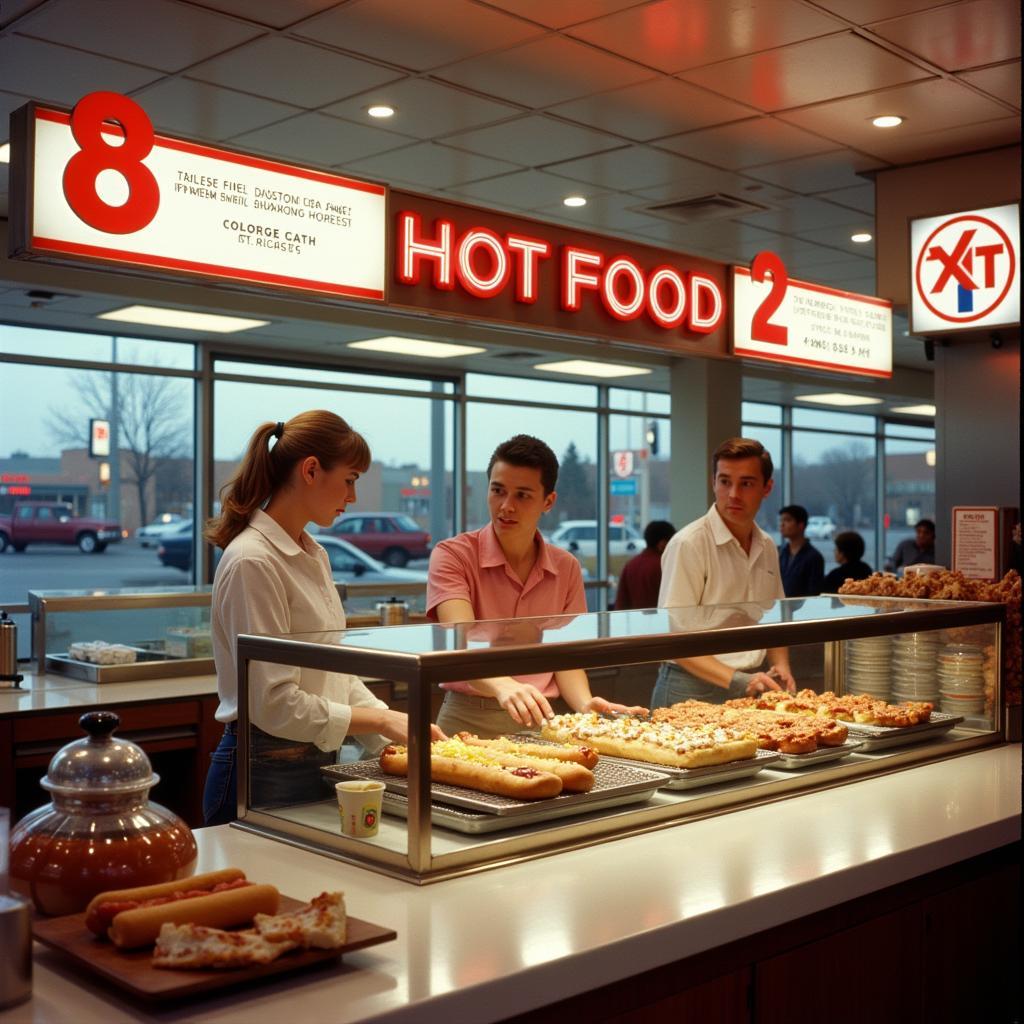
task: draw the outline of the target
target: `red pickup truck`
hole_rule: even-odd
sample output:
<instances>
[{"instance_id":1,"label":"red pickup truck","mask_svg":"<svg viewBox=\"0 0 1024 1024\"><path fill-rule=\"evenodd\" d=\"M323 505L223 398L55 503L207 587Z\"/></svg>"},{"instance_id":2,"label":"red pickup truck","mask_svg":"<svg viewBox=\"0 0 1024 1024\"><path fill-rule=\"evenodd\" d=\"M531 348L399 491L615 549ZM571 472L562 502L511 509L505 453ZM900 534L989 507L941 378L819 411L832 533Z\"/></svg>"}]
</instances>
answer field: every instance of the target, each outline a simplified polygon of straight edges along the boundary
<instances>
[{"instance_id":1,"label":"red pickup truck","mask_svg":"<svg viewBox=\"0 0 1024 1024\"><path fill-rule=\"evenodd\" d=\"M122 531L118 522L87 517L74 517L71 504L47 502L17 502L9 516L0 515L0 553L11 547L16 552L21 552L30 544L75 544L85 553L99 553L104 551L108 544L122 540Z\"/></svg>"}]
</instances>

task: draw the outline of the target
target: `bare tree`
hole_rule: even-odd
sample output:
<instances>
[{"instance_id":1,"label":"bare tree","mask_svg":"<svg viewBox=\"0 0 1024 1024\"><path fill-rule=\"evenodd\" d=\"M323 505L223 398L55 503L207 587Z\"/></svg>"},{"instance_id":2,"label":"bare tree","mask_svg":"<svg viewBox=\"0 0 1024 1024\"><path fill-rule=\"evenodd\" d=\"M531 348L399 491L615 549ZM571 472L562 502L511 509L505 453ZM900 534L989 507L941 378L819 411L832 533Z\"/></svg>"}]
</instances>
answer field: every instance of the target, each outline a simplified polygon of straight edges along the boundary
<instances>
[{"instance_id":1,"label":"bare tree","mask_svg":"<svg viewBox=\"0 0 1024 1024\"><path fill-rule=\"evenodd\" d=\"M828 514L836 518L838 528L858 528L864 519L871 516L875 500L874 463L870 446L864 441L853 441L848 444L827 449L815 462L797 459L794 465L794 491L797 502L806 506L811 514Z\"/></svg>"},{"instance_id":2,"label":"bare tree","mask_svg":"<svg viewBox=\"0 0 1024 1024\"><path fill-rule=\"evenodd\" d=\"M71 378L78 393L78 406L71 408L50 408L47 420L48 430L59 444L89 447L88 419L99 418L117 422L119 449L124 453L131 476L126 481L137 488L139 512L142 524L150 520L146 490L165 459L187 454L191 439L182 386L178 379L148 374L120 373L116 393L117 410L114 406L113 373L74 373Z\"/></svg>"}]
</instances>

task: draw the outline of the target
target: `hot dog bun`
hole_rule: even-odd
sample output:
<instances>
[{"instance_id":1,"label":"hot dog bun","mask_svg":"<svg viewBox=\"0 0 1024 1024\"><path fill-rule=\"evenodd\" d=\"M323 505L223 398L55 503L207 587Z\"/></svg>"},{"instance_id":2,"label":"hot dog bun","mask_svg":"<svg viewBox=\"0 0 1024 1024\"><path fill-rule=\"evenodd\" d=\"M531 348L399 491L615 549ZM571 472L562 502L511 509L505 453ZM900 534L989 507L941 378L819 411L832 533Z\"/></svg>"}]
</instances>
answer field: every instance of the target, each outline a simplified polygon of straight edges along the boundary
<instances>
[{"instance_id":1,"label":"hot dog bun","mask_svg":"<svg viewBox=\"0 0 1024 1024\"><path fill-rule=\"evenodd\" d=\"M556 775L561 779L564 792L587 792L593 787L595 780L593 772L576 762L558 760L550 757L534 756L525 753L513 752L487 747L473 749L483 749L488 758L504 766L513 767L526 767ZM540 745L534 745L536 749L546 749Z\"/></svg>"},{"instance_id":2,"label":"hot dog bun","mask_svg":"<svg viewBox=\"0 0 1024 1024\"><path fill-rule=\"evenodd\" d=\"M520 742L504 736L491 739L484 739L467 732L461 732L455 735L468 745L484 747L492 751L500 751L534 757L546 758L577 763L592 771L599 761L599 754L590 747L576 744L547 744Z\"/></svg>"},{"instance_id":3,"label":"hot dog bun","mask_svg":"<svg viewBox=\"0 0 1024 1024\"><path fill-rule=\"evenodd\" d=\"M115 915L125 909L122 904L162 898L174 898L179 894L190 891L213 889L214 886L234 882L245 878L245 873L235 867L188 877L165 883L99 893L91 900L86 909L86 926L97 935L105 935Z\"/></svg>"},{"instance_id":4,"label":"hot dog bun","mask_svg":"<svg viewBox=\"0 0 1024 1024\"><path fill-rule=\"evenodd\" d=\"M116 915L108 931L111 941L120 948L127 949L152 945L156 940L164 923L181 924L189 923L216 928L227 928L251 922L257 913L276 915L279 907L279 892L274 886L253 884L244 887L159 905L125 911Z\"/></svg>"},{"instance_id":5,"label":"hot dog bun","mask_svg":"<svg viewBox=\"0 0 1024 1024\"><path fill-rule=\"evenodd\" d=\"M529 767L513 767L494 762L482 752L471 759L431 754L431 774L433 780L521 800L538 800L556 796L562 791L563 783L557 775ZM382 770L391 775L404 776L408 774L408 753L405 747L388 746L379 756Z\"/></svg>"}]
</instances>

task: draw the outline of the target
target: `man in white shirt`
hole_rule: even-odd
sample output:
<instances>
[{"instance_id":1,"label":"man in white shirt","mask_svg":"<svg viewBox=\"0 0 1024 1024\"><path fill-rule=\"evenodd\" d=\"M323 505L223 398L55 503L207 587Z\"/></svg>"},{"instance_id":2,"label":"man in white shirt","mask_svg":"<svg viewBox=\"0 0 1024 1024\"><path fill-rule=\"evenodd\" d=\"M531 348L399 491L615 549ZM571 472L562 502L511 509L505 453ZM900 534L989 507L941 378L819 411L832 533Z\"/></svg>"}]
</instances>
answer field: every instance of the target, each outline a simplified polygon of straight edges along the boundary
<instances>
[{"instance_id":1,"label":"man in white shirt","mask_svg":"<svg viewBox=\"0 0 1024 1024\"><path fill-rule=\"evenodd\" d=\"M768 606L784 596L777 549L772 539L756 525L755 518L763 500L773 491L772 458L759 441L734 437L720 444L712 456L714 503L707 514L676 533L664 551L658 605L663 608L750 603ZM786 647L680 659L662 664L651 700L652 709L691 699L720 703L728 699L784 688L796 691ZM772 667L767 671L760 671L767 652Z\"/></svg>"}]
</instances>

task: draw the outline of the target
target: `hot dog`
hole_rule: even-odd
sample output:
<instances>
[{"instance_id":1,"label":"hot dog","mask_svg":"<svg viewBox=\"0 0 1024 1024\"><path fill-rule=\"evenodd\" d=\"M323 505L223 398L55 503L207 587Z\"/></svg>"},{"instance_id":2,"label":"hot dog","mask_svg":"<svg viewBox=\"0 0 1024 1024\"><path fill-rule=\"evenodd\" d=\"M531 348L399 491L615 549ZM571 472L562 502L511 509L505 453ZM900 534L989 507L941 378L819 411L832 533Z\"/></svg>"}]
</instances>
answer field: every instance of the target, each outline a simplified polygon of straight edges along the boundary
<instances>
[{"instance_id":1,"label":"hot dog","mask_svg":"<svg viewBox=\"0 0 1024 1024\"><path fill-rule=\"evenodd\" d=\"M562 791L563 781L556 775L529 767L512 767L498 763L481 751L466 748L466 756L454 757L431 753L431 772L432 780L522 800L538 800L556 796ZM404 777L408 772L408 753L405 747L387 746L380 755L381 768L388 774Z\"/></svg>"},{"instance_id":2,"label":"hot dog","mask_svg":"<svg viewBox=\"0 0 1024 1024\"><path fill-rule=\"evenodd\" d=\"M468 743L464 738L469 734L460 734L448 743L435 744L438 753L447 754L450 746L452 755L458 757L466 747L473 751L481 751L491 760L509 767L527 767L557 775L562 781L563 790L569 792L587 792L593 787L595 780L593 772L577 762L561 760L541 754L533 754L491 745L485 741L481 744ZM555 749L538 744L522 744L524 748L541 751ZM510 747L518 746L510 743Z\"/></svg>"},{"instance_id":3,"label":"hot dog","mask_svg":"<svg viewBox=\"0 0 1024 1024\"><path fill-rule=\"evenodd\" d=\"M592 771L599 761L599 754L588 746L573 744L547 744L520 742L504 736L491 739L484 739L467 732L461 732L455 735L466 744L483 747L493 751L500 751L534 757L547 758L577 763Z\"/></svg>"},{"instance_id":4,"label":"hot dog","mask_svg":"<svg viewBox=\"0 0 1024 1024\"><path fill-rule=\"evenodd\" d=\"M247 923L258 913L276 914L279 903L279 892L272 886L251 884L238 869L227 869L172 882L98 894L90 903L86 912L86 926L98 935L106 934L118 948L132 948L153 944L163 923L192 923L221 928Z\"/></svg>"}]
</instances>

